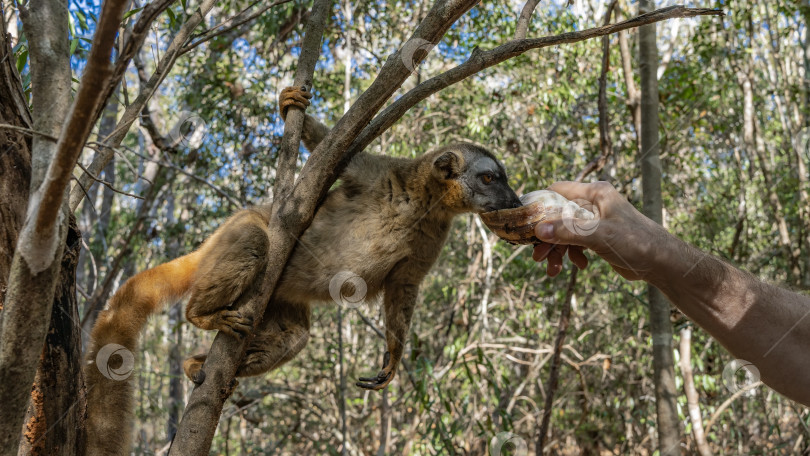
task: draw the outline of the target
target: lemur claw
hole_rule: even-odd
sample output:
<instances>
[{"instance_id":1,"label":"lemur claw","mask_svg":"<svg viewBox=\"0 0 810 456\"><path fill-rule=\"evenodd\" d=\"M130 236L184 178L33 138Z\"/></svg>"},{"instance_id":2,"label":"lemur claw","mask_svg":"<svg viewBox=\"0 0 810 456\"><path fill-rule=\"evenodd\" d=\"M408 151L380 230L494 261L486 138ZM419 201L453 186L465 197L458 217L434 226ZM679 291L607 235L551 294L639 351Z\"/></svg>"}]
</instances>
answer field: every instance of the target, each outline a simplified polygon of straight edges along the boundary
<instances>
[{"instance_id":1,"label":"lemur claw","mask_svg":"<svg viewBox=\"0 0 810 456\"><path fill-rule=\"evenodd\" d=\"M394 370L390 368L390 352L385 352L383 369L378 373L376 377L360 377L358 382L356 382L356 386L366 389L373 390L381 390L387 386L393 378L394 374Z\"/></svg>"},{"instance_id":2,"label":"lemur claw","mask_svg":"<svg viewBox=\"0 0 810 456\"><path fill-rule=\"evenodd\" d=\"M206 374L204 370L200 369L197 373L195 373L191 380L194 384L198 386L202 384L205 380L206 376Z\"/></svg>"},{"instance_id":3,"label":"lemur claw","mask_svg":"<svg viewBox=\"0 0 810 456\"><path fill-rule=\"evenodd\" d=\"M253 318L249 316L243 316L240 311L228 310L224 310L220 312L219 317L221 324L219 329L224 332L230 335L241 339L249 334L253 328Z\"/></svg>"}]
</instances>

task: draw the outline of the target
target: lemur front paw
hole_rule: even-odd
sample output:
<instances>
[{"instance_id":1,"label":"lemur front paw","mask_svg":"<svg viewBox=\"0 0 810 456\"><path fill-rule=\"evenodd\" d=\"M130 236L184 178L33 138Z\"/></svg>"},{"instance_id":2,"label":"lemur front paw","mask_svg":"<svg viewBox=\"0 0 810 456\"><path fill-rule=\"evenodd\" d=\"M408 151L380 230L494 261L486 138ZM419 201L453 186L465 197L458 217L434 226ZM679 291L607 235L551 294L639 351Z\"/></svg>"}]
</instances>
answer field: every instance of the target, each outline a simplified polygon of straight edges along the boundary
<instances>
[{"instance_id":1,"label":"lemur front paw","mask_svg":"<svg viewBox=\"0 0 810 456\"><path fill-rule=\"evenodd\" d=\"M185 360L183 364L183 370L186 375L195 385L199 385L203 383L206 377L205 372L201 369L208 355L195 355Z\"/></svg>"},{"instance_id":2,"label":"lemur front paw","mask_svg":"<svg viewBox=\"0 0 810 456\"><path fill-rule=\"evenodd\" d=\"M217 329L218 329L234 337L242 338L249 334L253 328L253 318L248 316L243 316L241 312L233 310L221 310L217 316Z\"/></svg>"},{"instance_id":3,"label":"lemur front paw","mask_svg":"<svg viewBox=\"0 0 810 456\"><path fill-rule=\"evenodd\" d=\"M384 356L384 365L382 370L378 373L376 377L359 377L360 381L356 383L356 386L370 390L380 390L386 387L394 377L395 373L395 366L390 364L390 353L386 352Z\"/></svg>"},{"instance_id":4,"label":"lemur front paw","mask_svg":"<svg viewBox=\"0 0 810 456\"><path fill-rule=\"evenodd\" d=\"M304 110L310 105L309 99L313 97L312 93L308 92L305 87L288 87L283 89L279 95L279 111L283 120L286 120L287 111L290 106L294 106Z\"/></svg>"}]
</instances>

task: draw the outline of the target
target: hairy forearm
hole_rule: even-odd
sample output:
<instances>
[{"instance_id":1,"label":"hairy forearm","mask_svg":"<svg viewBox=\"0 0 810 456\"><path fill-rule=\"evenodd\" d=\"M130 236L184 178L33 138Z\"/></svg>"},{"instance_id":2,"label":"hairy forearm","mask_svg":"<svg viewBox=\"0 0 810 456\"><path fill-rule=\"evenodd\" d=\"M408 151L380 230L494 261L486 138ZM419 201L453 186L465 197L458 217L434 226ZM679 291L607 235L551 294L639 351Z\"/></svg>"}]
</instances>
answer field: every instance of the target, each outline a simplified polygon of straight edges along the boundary
<instances>
[{"instance_id":1,"label":"hairy forearm","mask_svg":"<svg viewBox=\"0 0 810 456\"><path fill-rule=\"evenodd\" d=\"M653 268L646 280L665 293L675 306L706 330L736 357L753 363L759 371L764 382L784 395L804 404L810 404L810 302L810 298L763 282L757 278L687 244L671 235L667 235L663 245L656 249Z\"/></svg>"}]
</instances>

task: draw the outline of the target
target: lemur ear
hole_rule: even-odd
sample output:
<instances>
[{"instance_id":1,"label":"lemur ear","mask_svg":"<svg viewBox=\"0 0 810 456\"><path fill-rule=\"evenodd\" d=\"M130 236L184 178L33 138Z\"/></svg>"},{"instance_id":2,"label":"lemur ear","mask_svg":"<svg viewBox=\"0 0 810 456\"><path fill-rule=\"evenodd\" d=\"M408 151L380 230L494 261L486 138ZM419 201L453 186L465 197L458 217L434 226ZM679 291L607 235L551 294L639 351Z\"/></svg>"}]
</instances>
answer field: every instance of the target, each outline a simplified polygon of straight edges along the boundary
<instances>
[{"instance_id":1,"label":"lemur ear","mask_svg":"<svg viewBox=\"0 0 810 456\"><path fill-rule=\"evenodd\" d=\"M441 179L447 180L459 177L461 173L462 163L462 158L459 153L452 151L446 151L434 160L434 174Z\"/></svg>"}]
</instances>

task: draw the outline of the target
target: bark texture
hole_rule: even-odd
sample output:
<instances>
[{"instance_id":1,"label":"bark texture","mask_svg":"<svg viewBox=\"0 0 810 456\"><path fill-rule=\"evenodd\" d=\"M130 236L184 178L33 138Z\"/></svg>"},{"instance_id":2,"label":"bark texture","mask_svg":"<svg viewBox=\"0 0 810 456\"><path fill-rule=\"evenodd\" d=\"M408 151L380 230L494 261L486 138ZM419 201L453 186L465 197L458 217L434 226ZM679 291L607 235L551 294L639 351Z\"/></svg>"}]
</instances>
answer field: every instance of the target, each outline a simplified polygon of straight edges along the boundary
<instances>
[{"instance_id":1,"label":"bark texture","mask_svg":"<svg viewBox=\"0 0 810 456\"><path fill-rule=\"evenodd\" d=\"M84 418L86 402L81 364L81 339L77 306L75 280L81 237L75 218L71 216L52 309L50 323L31 394L31 402L29 406L28 419L24 425L20 453L35 456L71 456L82 453L85 436Z\"/></svg>"},{"instance_id":2,"label":"bark texture","mask_svg":"<svg viewBox=\"0 0 810 456\"><path fill-rule=\"evenodd\" d=\"M8 129L0 129L0 195L4 195L0 200L0 311L4 302L12 260L19 232L24 221L31 175L31 137L25 135L21 132ZM32 128L32 121L25 98L20 77L14 64L15 60L11 48L10 37L4 27L5 21L0 21L0 100L4 100L0 105L0 123L26 128Z\"/></svg>"}]
</instances>

